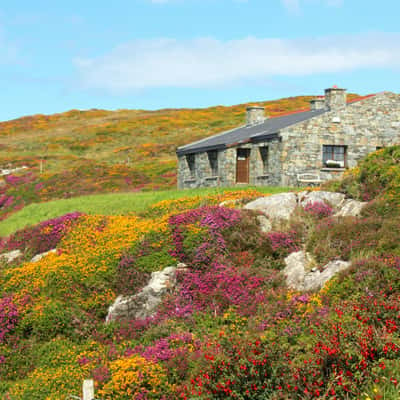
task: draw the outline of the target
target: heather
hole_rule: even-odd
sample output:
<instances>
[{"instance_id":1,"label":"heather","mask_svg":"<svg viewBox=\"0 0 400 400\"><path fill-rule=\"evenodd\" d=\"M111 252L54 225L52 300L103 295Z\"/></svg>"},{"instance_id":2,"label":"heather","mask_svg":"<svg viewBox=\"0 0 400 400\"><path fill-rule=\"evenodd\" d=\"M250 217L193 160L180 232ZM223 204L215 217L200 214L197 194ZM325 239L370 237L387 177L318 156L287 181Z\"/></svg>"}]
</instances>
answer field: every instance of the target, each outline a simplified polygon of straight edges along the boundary
<instances>
[{"instance_id":1,"label":"heather","mask_svg":"<svg viewBox=\"0 0 400 400\"><path fill-rule=\"evenodd\" d=\"M10 265L3 263L0 270L0 395L6 399L67 399L69 395L79 396L82 379L94 378L97 397L103 399L356 399L399 399L400 356L399 318L400 312L400 281L399 220L397 215L380 213L374 208L382 192L374 194L361 217L334 217L331 204L313 203L297 211L286 224L274 224L270 233L261 232L257 212L240 209L240 203L260 196L259 192L249 190L161 200L131 215L104 215L70 214L47 221L15 233L4 241L4 248L20 248L27 257ZM151 273L179 262L187 265L177 273L177 286L167 293L153 317L105 323L107 308L119 294L133 294L145 285ZM320 268L328 261L339 259L352 261L351 267L327 283L321 291L303 293L288 289L281 272L286 255L304 249L311 253L315 261L315 268ZM35 240L42 237L58 249L34 264L27 258L42 250Z\"/></svg>"},{"instance_id":2,"label":"heather","mask_svg":"<svg viewBox=\"0 0 400 400\"><path fill-rule=\"evenodd\" d=\"M0 241L0 252L2 253L14 250L21 250L27 256L43 253L55 248L57 246L61 239L81 215L80 213L74 212L52 219L45 221L35 226L26 228L16 232L12 235Z\"/></svg>"}]
</instances>

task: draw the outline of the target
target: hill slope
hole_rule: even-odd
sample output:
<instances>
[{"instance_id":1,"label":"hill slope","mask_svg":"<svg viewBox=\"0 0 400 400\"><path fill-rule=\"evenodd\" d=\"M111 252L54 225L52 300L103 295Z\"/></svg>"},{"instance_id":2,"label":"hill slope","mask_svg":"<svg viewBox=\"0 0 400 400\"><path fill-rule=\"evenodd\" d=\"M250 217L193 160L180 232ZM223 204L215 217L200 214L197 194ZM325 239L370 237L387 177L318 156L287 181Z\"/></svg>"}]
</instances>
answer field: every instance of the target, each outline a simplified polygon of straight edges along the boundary
<instances>
[{"instance_id":1,"label":"hill slope","mask_svg":"<svg viewBox=\"0 0 400 400\"><path fill-rule=\"evenodd\" d=\"M0 123L0 167L20 167L25 164L29 169L20 177L8 177L0 188L0 219L29 203L79 196L85 194L162 189L176 187L176 147L239 125L244 122L246 104L229 107L220 106L203 109L170 109L155 111L129 110L110 111L100 110L79 111L75 110L49 116L38 115ZM265 106L267 115L274 116L308 107L311 96L304 96L259 103ZM356 95L349 95L350 100Z\"/></svg>"},{"instance_id":2,"label":"hill slope","mask_svg":"<svg viewBox=\"0 0 400 400\"><path fill-rule=\"evenodd\" d=\"M399 399L400 353L400 207L400 184L399 146L373 153L341 182L331 184L370 200L361 217L334 217L329 205L314 204L306 210L298 210L287 224L276 225L271 233L262 233L255 212L214 206L223 200L258 197L259 193L251 192L162 201L134 216L93 216L70 214L18 232L2 243L2 251L20 249L24 255L10 264L3 263L0 271L0 397L13 400L67 399L69 394L79 396L81 380L92 376L96 383L96 396L104 400L173 399L294 399L392 399ZM150 318L104 324L107 309L118 294L132 294L145 284L151 272L179 262L186 262L188 269L178 274L178 284L164 299L156 315ZM304 247L315 257L315 268L320 268L329 260L349 260L353 266L328 283L320 293L300 293L287 289L281 271L285 255ZM36 262L29 262L31 256L56 247L57 251Z\"/></svg>"}]
</instances>

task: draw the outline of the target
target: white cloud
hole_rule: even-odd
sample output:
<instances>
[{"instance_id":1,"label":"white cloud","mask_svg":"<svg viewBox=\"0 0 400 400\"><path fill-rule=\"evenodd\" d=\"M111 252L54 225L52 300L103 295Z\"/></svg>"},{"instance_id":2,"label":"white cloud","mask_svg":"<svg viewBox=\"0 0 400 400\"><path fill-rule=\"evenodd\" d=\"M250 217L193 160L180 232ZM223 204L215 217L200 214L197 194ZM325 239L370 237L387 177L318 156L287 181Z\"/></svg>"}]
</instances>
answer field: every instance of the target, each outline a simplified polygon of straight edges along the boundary
<instances>
[{"instance_id":1,"label":"white cloud","mask_svg":"<svg viewBox=\"0 0 400 400\"><path fill-rule=\"evenodd\" d=\"M196 88L206 88L239 84L250 80L263 81L280 76L305 76L314 74L339 73L370 68L400 68L400 34L365 34L361 35L297 39L293 40L283 39L260 39L252 37L239 40L223 41L207 38L182 41L173 39L140 40L118 46L109 53L101 57L74 60L83 86L88 88L119 92L165 87Z\"/></svg>"}]
</instances>

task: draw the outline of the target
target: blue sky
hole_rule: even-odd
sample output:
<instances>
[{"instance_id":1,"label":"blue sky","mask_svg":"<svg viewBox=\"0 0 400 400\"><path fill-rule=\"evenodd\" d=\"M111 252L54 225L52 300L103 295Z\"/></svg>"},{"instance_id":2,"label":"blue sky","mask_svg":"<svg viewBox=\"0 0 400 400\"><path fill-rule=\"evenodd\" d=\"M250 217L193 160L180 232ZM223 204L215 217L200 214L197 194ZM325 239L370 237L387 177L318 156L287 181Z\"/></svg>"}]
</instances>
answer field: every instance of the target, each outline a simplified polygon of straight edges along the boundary
<instances>
[{"instance_id":1,"label":"blue sky","mask_svg":"<svg viewBox=\"0 0 400 400\"><path fill-rule=\"evenodd\" d=\"M203 107L220 104L226 105L306 94L322 94L324 88L335 85L363 94L386 90L400 92L400 35L399 28L400 2L396 0L233 0L90 0L46 1L17 0L0 3L0 121L37 113L49 114L74 109L102 108L106 109L133 108L149 109L187 107Z\"/></svg>"}]
</instances>

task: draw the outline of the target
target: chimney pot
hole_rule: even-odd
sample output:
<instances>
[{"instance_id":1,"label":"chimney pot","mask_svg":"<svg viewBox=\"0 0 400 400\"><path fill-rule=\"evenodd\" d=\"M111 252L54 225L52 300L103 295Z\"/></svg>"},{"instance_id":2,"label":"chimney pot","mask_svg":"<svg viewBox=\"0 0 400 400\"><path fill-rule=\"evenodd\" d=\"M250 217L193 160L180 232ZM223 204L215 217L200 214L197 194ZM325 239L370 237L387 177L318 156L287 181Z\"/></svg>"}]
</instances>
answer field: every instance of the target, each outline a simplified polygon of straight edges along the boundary
<instances>
[{"instance_id":1,"label":"chimney pot","mask_svg":"<svg viewBox=\"0 0 400 400\"><path fill-rule=\"evenodd\" d=\"M325 89L325 101L326 107L330 110L336 110L341 109L345 107L347 102L347 98L346 89L338 88L336 85L331 88Z\"/></svg>"},{"instance_id":2,"label":"chimney pot","mask_svg":"<svg viewBox=\"0 0 400 400\"><path fill-rule=\"evenodd\" d=\"M315 98L310 101L310 107L312 111L316 110L323 109L326 107L325 102L325 98L321 97L317 97L319 98Z\"/></svg>"},{"instance_id":3,"label":"chimney pot","mask_svg":"<svg viewBox=\"0 0 400 400\"><path fill-rule=\"evenodd\" d=\"M265 115L265 111L264 107L258 106L248 106L246 110L246 125L252 125L262 123L266 119Z\"/></svg>"}]
</instances>

